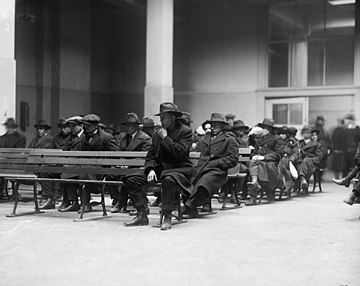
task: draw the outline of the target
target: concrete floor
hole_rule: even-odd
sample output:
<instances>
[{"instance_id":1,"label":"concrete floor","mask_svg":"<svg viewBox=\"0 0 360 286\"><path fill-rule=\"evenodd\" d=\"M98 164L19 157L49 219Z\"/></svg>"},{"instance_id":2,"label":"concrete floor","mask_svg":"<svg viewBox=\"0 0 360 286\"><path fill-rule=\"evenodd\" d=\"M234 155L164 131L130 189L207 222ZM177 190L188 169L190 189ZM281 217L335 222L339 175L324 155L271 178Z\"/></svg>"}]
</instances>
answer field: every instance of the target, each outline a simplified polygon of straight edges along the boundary
<instances>
[{"instance_id":1,"label":"concrete floor","mask_svg":"<svg viewBox=\"0 0 360 286\"><path fill-rule=\"evenodd\" d=\"M0 286L25 285L165 285L262 285L294 285L355 286L360 285L360 243L360 209L359 205L351 207L341 202L351 190L326 182L323 187L325 193L296 198L292 200L222 212L173 227L172 231L162 232L150 226L131 228L125 228L122 223L131 219L125 214L115 214L110 219L77 223L72 222L76 214L61 214L56 211L48 211L44 214L11 218L4 217L11 211L11 203L0 203ZM157 223L157 209L153 207L150 219L151 226ZM19 204L21 210L31 210L32 202ZM221 205L214 203L215 210Z\"/></svg>"}]
</instances>

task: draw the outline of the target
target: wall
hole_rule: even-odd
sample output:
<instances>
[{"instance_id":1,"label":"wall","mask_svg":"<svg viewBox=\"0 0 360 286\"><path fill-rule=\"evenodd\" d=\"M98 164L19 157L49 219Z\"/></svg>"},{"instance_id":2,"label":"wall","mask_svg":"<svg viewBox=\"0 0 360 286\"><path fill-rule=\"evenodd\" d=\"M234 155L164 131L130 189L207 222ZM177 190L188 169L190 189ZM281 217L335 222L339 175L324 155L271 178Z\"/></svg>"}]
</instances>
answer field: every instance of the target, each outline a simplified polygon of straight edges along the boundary
<instances>
[{"instance_id":1,"label":"wall","mask_svg":"<svg viewBox=\"0 0 360 286\"><path fill-rule=\"evenodd\" d=\"M258 83L258 10L256 6L249 5L234 0L230 1L209 1L204 2L186 1L183 6L176 2L175 11L176 18L175 27L174 77L175 101L181 109L188 111L192 114L194 128L210 117L211 112L233 113L240 119L251 125L257 123L254 112L256 103L255 91Z\"/></svg>"}]
</instances>

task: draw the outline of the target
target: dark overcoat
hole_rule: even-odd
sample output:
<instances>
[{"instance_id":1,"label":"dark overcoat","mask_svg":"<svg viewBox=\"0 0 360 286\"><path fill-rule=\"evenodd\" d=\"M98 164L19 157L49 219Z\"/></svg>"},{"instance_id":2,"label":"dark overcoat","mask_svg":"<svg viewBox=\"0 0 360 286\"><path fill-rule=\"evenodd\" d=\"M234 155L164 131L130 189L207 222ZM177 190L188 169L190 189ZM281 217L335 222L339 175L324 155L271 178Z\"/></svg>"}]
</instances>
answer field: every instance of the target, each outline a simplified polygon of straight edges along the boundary
<instances>
[{"instance_id":1,"label":"dark overcoat","mask_svg":"<svg viewBox=\"0 0 360 286\"><path fill-rule=\"evenodd\" d=\"M14 133L10 134L7 133L1 136L0 137L0 148L25 148L26 146L26 137L16 131Z\"/></svg>"},{"instance_id":2,"label":"dark overcoat","mask_svg":"<svg viewBox=\"0 0 360 286\"><path fill-rule=\"evenodd\" d=\"M63 148L64 151L81 151L84 143L85 138L85 134L83 132L80 136L76 135L71 135L67 141L65 146Z\"/></svg>"},{"instance_id":3,"label":"dark overcoat","mask_svg":"<svg viewBox=\"0 0 360 286\"><path fill-rule=\"evenodd\" d=\"M37 136L31 141L28 147L29 148L48 149L50 149L54 148L54 138L47 133L41 137Z\"/></svg>"},{"instance_id":4,"label":"dark overcoat","mask_svg":"<svg viewBox=\"0 0 360 286\"><path fill-rule=\"evenodd\" d=\"M129 136L131 136L130 134L126 133L125 132L120 134L119 143L120 147L120 151L148 151L151 145L152 141L151 137L143 131L142 130L138 130L134 138L131 140L129 145L127 147L127 141Z\"/></svg>"},{"instance_id":5,"label":"dark overcoat","mask_svg":"<svg viewBox=\"0 0 360 286\"><path fill-rule=\"evenodd\" d=\"M238 146L236 140L230 135L223 132L211 140L211 134L206 134L200 145L201 155L197 166L194 171L194 175L192 180L194 187L193 195L196 193L199 187L204 187L211 195L227 182L227 170L234 167L237 165L239 156L238 151Z\"/></svg>"},{"instance_id":6,"label":"dark overcoat","mask_svg":"<svg viewBox=\"0 0 360 286\"><path fill-rule=\"evenodd\" d=\"M192 144L192 132L191 128L177 121L173 130L167 130L167 136L163 139L156 133L154 134L152 142L146 158L144 170L146 177L151 170L155 170L158 177L162 178L165 176L171 176L179 185L182 189L190 194L192 190L191 177L193 170L193 165L189 158L190 149Z\"/></svg>"},{"instance_id":7,"label":"dark overcoat","mask_svg":"<svg viewBox=\"0 0 360 286\"><path fill-rule=\"evenodd\" d=\"M360 142L359 144L354 158L354 162L356 166L360 167Z\"/></svg>"},{"instance_id":8,"label":"dark overcoat","mask_svg":"<svg viewBox=\"0 0 360 286\"><path fill-rule=\"evenodd\" d=\"M119 151L119 147L114 138L113 135L110 134L100 129L98 129L96 133L95 133L90 136L85 135L85 140L83 140L82 149L84 151Z\"/></svg>"},{"instance_id":9,"label":"dark overcoat","mask_svg":"<svg viewBox=\"0 0 360 286\"><path fill-rule=\"evenodd\" d=\"M311 140L306 144L303 138L299 143L300 152L301 156L301 160L299 164L298 165L299 174L303 176L308 180L315 171L317 166L319 168L324 157L323 147L322 147L320 142L318 141Z\"/></svg>"},{"instance_id":10,"label":"dark overcoat","mask_svg":"<svg viewBox=\"0 0 360 286\"><path fill-rule=\"evenodd\" d=\"M63 133L60 133L54 137L54 145L55 149L60 149L64 150L65 147L71 135L70 134L66 135L63 135Z\"/></svg>"}]
</instances>

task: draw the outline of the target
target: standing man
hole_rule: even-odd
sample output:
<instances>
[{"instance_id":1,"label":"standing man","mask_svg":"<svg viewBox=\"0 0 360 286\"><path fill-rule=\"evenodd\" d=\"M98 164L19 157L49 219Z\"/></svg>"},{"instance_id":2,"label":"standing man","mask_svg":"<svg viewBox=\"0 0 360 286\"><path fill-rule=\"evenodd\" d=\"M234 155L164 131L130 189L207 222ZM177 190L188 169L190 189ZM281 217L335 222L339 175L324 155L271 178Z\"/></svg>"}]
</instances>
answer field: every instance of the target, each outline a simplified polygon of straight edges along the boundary
<instances>
[{"instance_id":1,"label":"standing man","mask_svg":"<svg viewBox=\"0 0 360 286\"><path fill-rule=\"evenodd\" d=\"M281 179L279 175L277 166L283 153L284 147L284 141L279 136L275 134L275 124L273 119L269 118L265 118L262 123L257 125L263 129L261 137L257 139L255 145L249 165L249 173L251 177L251 181L248 184L249 193L251 197L248 205L253 205L257 204L256 199L258 192L261 188L265 188L269 199L273 201L273 195L275 188L279 186Z\"/></svg>"},{"instance_id":2,"label":"standing man","mask_svg":"<svg viewBox=\"0 0 360 286\"><path fill-rule=\"evenodd\" d=\"M190 198L186 203L186 208L184 214L189 215L189 218L197 217L198 215L197 207L206 204L214 193L227 182L227 170L236 166L238 162L238 146L236 140L224 131L228 130L232 127L226 121L224 115L220 113L211 113L211 119L207 122L211 124L211 133L206 134L200 145L201 154L200 159L193 176L192 181L194 188Z\"/></svg>"},{"instance_id":3,"label":"standing man","mask_svg":"<svg viewBox=\"0 0 360 286\"><path fill-rule=\"evenodd\" d=\"M189 158L190 149L192 144L192 130L188 127L180 123L178 119L182 114L174 103L168 102L160 104L160 112L154 116L160 116L161 126L154 135L152 144L146 158L144 170L136 174L128 176L124 178L124 183L128 191L132 197L137 211L137 216L130 222L124 225L131 226L148 225L149 221L144 207L147 203L147 199L145 194L141 192L141 187L148 183L156 182L161 179L162 185L162 190L161 194L162 202L162 211L164 215L164 220L161 226L161 230L167 230L171 228L171 214L175 207L174 201L177 192L183 191L189 196L192 189L191 181L190 181L193 169L193 166Z\"/></svg>"},{"instance_id":4,"label":"standing man","mask_svg":"<svg viewBox=\"0 0 360 286\"><path fill-rule=\"evenodd\" d=\"M37 124L34 125L37 131L37 135L29 144L28 148L49 149L54 149L54 139L50 136L49 131L51 127L44 119L40 119ZM52 182L40 182L42 190L42 194L47 200L38 209L55 209L55 193L54 186L57 186ZM39 177L48 178L54 175L40 172Z\"/></svg>"},{"instance_id":5,"label":"standing man","mask_svg":"<svg viewBox=\"0 0 360 286\"><path fill-rule=\"evenodd\" d=\"M127 132L121 133L120 141L120 151L149 151L152 140L151 137L139 128L140 122L136 113L132 112L127 114L126 118L126 122L121 123L122 125L126 125ZM110 188L109 190L111 197L114 201L114 205L111 210L112 213L116 213L126 206L127 198L128 197L127 192L125 188L121 188L120 192L123 194L119 194L117 186L109 186Z\"/></svg>"},{"instance_id":6,"label":"standing man","mask_svg":"<svg viewBox=\"0 0 360 286\"><path fill-rule=\"evenodd\" d=\"M95 114L88 114L82 118L83 128L84 126L85 137L82 143L82 151L119 151L119 147L116 142L113 136L99 128L98 129L98 124L100 121L100 117ZM81 203L83 203L85 208L85 212L89 212L93 209L90 204L90 193L99 193L99 188L95 186L91 185L86 185L84 189L85 193L85 201ZM86 175L82 175L79 177L86 179L97 179L95 175L90 174Z\"/></svg>"}]
</instances>

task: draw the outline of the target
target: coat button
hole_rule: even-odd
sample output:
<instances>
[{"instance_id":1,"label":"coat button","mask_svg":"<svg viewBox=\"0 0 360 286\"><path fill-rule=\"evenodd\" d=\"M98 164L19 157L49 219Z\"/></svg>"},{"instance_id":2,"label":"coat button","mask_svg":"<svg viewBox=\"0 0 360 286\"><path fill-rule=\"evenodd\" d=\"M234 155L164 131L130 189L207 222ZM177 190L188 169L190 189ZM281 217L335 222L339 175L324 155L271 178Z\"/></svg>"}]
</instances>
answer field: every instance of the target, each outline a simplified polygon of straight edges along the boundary
<instances>
[{"instance_id":1,"label":"coat button","mask_svg":"<svg viewBox=\"0 0 360 286\"><path fill-rule=\"evenodd\" d=\"M212 153L210 157L213 158L214 156Z\"/></svg>"}]
</instances>

